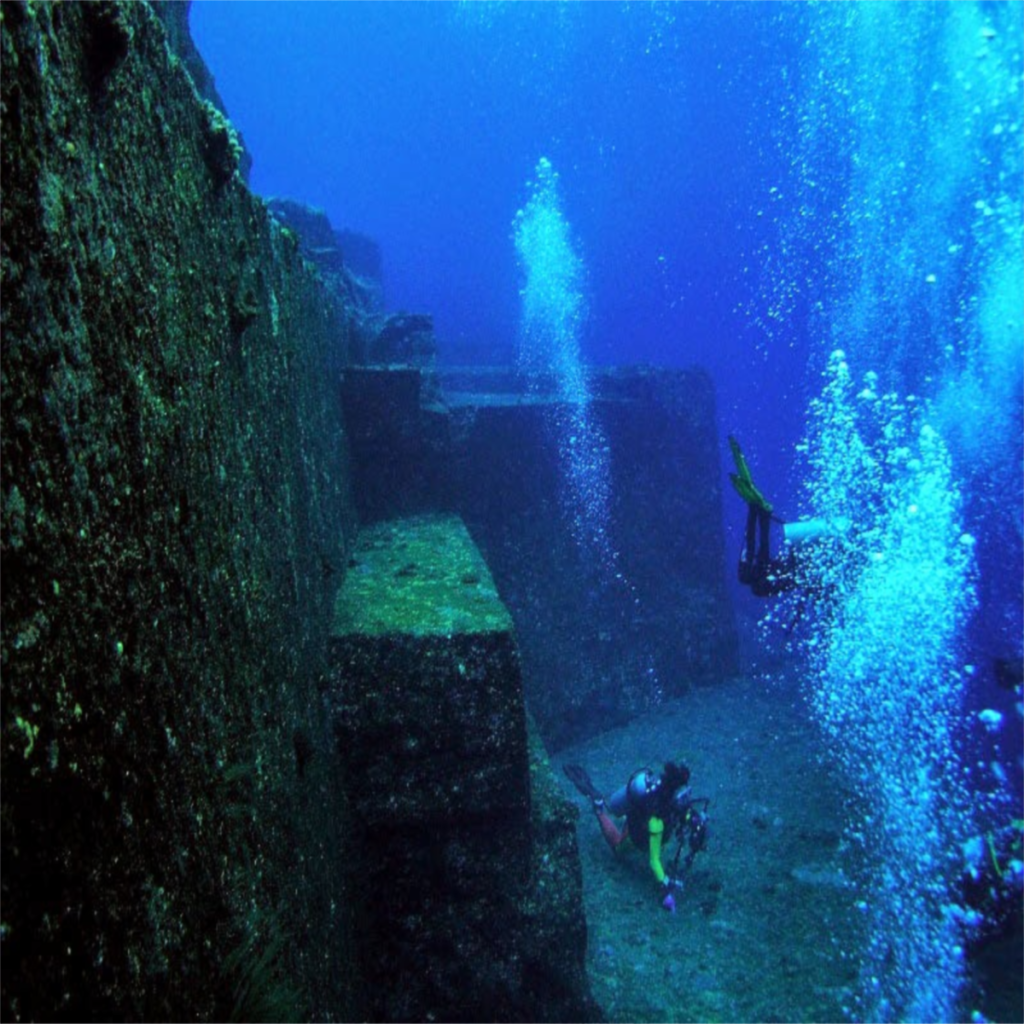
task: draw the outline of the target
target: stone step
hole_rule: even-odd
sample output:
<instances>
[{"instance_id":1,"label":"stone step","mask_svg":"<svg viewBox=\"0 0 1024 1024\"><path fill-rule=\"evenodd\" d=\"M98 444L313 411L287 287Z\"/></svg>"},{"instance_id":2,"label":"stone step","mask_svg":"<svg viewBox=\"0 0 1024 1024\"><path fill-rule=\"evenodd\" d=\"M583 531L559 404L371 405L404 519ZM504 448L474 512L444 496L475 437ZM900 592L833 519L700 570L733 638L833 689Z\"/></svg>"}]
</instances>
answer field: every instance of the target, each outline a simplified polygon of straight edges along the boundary
<instances>
[{"instance_id":1,"label":"stone step","mask_svg":"<svg viewBox=\"0 0 1024 1024\"><path fill-rule=\"evenodd\" d=\"M331 645L335 674L331 696L353 812L369 826L397 827L414 822L442 828L501 813L504 827L522 828L524 842L528 839L529 792L525 713L520 668L511 618L500 599L487 566L458 516L437 514L383 522L361 531L336 603Z\"/></svg>"}]
</instances>

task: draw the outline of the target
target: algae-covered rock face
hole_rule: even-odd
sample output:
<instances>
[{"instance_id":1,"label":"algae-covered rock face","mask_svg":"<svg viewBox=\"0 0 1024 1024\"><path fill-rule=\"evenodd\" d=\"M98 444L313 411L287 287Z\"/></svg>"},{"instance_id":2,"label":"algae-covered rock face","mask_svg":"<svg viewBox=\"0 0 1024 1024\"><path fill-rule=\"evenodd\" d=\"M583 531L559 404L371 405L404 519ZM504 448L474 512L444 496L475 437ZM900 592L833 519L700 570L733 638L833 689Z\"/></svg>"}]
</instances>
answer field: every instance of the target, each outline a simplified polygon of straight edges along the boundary
<instances>
[{"instance_id":1,"label":"algae-covered rock face","mask_svg":"<svg viewBox=\"0 0 1024 1024\"><path fill-rule=\"evenodd\" d=\"M594 1013L581 963L585 940L572 821L536 745L528 745L515 639L486 567L458 522L425 520L368 535L348 566L356 529L338 377L348 361L354 312L242 182L240 142L222 113L200 97L149 5L100 2L85 4L3 4L0 12L3 343L0 449L2 878L3 1019L417 1019L434 1006L450 1018L581 1019ZM364 842L376 806L365 793L396 796L381 821L383 847ZM378 900L397 895L375 946L367 938ZM393 865L392 875L345 877L364 863ZM408 985L397 987L390 949L400 948ZM340 663L352 667L341 707L335 706Z\"/></svg>"},{"instance_id":2,"label":"algae-covered rock face","mask_svg":"<svg viewBox=\"0 0 1024 1024\"><path fill-rule=\"evenodd\" d=\"M0 31L2 78L2 431L0 441L2 588L2 1015L6 1018L165 1018L344 1015L348 1002L339 830L329 733L318 699L335 592L353 527L344 432L331 372L344 363L348 317L240 180L238 139L223 115L201 100L148 4L2 4Z\"/></svg>"},{"instance_id":3,"label":"algae-covered rock face","mask_svg":"<svg viewBox=\"0 0 1024 1024\"><path fill-rule=\"evenodd\" d=\"M358 633L366 635L405 634L414 636L466 634L511 631L512 623L498 596L488 568L460 521L449 516L426 516L404 521L381 523L363 531L348 564L349 572L335 609L334 634L339 635Z\"/></svg>"},{"instance_id":4,"label":"algae-covered rock face","mask_svg":"<svg viewBox=\"0 0 1024 1024\"><path fill-rule=\"evenodd\" d=\"M361 532L336 604L332 643L335 673L330 697L339 729L341 758L350 780L350 797L357 814L369 823L395 828L404 823L430 821L448 828L471 817L504 812L524 820L529 802L526 762L525 715L518 657L510 619L496 593L488 570L460 520L452 516L432 516L382 523ZM519 835L529 845L526 830Z\"/></svg>"}]
</instances>

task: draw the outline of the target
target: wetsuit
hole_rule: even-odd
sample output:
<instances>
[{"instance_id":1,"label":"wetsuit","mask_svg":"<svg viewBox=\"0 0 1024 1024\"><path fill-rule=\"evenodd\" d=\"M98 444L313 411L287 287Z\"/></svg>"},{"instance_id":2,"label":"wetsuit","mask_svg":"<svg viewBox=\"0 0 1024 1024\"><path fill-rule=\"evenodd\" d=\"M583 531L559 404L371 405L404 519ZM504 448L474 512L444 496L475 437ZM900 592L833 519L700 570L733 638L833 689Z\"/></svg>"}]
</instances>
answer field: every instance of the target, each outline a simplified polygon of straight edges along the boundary
<instances>
[{"instance_id":1,"label":"wetsuit","mask_svg":"<svg viewBox=\"0 0 1024 1024\"><path fill-rule=\"evenodd\" d=\"M665 885L667 876L662 863L662 849L666 826L665 817L659 806L661 791L655 791L639 797L633 795L627 788L625 798L626 825L621 830L615 825L603 803L596 808L599 824L603 835L611 848L615 851L628 836L640 850L646 853L651 871L659 884ZM622 806L616 807L614 795L611 799L613 810L620 811Z\"/></svg>"},{"instance_id":2,"label":"wetsuit","mask_svg":"<svg viewBox=\"0 0 1024 1024\"><path fill-rule=\"evenodd\" d=\"M759 505L749 504L748 512L745 549L738 567L738 578L740 583L749 587L754 595L760 597L771 597L790 590L796 586L796 570L795 557L791 551L787 556L771 559L770 554L769 534L771 521L774 517L770 511Z\"/></svg>"},{"instance_id":3,"label":"wetsuit","mask_svg":"<svg viewBox=\"0 0 1024 1024\"><path fill-rule=\"evenodd\" d=\"M650 868L659 884L664 884L667 876L661 861L661 854L665 825L662 819L654 815L648 818L645 826L642 822L639 828L631 828L629 823L620 831L609 816L606 810L602 808L597 814L602 833L614 851L627 837L631 838L636 846L642 850L646 847Z\"/></svg>"},{"instance_id":4,"label":"wetsuit","mask_svg":"<svg viewBox=\"0 0 1024 1024\"><path fill-rule=\"evenodd\" d=\"M792 553L786 557L774 559L770 557L770 526L773 519L780 522L773 514L772 506L753 483L749 469L738 442L730 435L729 440L737 472L729 474L733 486L748 506L745 546L738 568L738 580L759 597L770 597L792 589L796 584L796 568Z\"/></svg>"}]
</instances>

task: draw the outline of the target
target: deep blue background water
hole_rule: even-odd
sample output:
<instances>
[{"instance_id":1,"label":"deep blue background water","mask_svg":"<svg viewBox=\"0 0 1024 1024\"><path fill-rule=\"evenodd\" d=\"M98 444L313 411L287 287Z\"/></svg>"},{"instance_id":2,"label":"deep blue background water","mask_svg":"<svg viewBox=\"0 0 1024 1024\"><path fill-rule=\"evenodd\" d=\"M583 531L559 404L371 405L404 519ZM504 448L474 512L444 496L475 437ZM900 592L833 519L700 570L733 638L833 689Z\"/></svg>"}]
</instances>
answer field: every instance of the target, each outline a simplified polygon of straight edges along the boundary
<instances>
[{"instance_id":1,"label":"deep blue background water","mask_svg":"<svg viewBox=\"0 0 1024 1024\"><path fill-rule=\"evenodd\" d=\"M562 209L586 272L587 322L580 349L590 364L702 365L716 381L723 468L730 468L726 434L741 438L759 484L785 519L815 512L798 444L813 427L807 411L832 350L845 350L857 389L872 370L878 394L916 395L951 452L952 479L962 494L962 521L947 525L946 554L959 549L961 529L977 539L974 583L952 574L933 611L908 631L903 610L876 602L863 644L895 634L912 638L874 670L897 707L938 708L923 724L939 757L878 740L845 750L845 764L897 783L908 769L937 801L970 778L962 818L901 834L925 797L891 805L878 833L917 853L889 867L906 869L906 893L924 893L907 912L882 875L873 884L880 903L873 971L889 972L888 962L932 965L911 997L924 1019L950 1015L959 982L949 945L936 941L921 901L935 898L925 864L956 861L961 840L974 806L994 806L993 819L1020 812L1021 734L1016 695L996 687L993 658L1021 655L1024 572L1024 217L1024 4L1009 3L688 4L218 4L201 0L192 8L192 32L254 160L251 184L258 193L296 198L324 208L334 225L366 233L382 246L387 307L433 313L443 362L509 363L516 357L521 285L511 227L541 156L560 174ZM942 624L971 585L978 591L978 609L951 651ZM738 555L745 510L726 484L724 518L729 551ZM860 500L873 514L900 493L896 521L917 501L892 482ZM966 679L966 717L948 724L939 692ZM916 575L944 569L913 564L897 550L876 552L914 589ZM730 582L744 632L764 608ZM972 713L987 705L1003 711L1007 726L987 735ZM838 667L834 685L856 709L858 690ZM923 514L940 525L942 498L933 491ZM1006 788L1014 800L988 804L986 795ZM887 976L881 990L896 999L901 985ZM915 487L913 461L897 462Z\"/></svg>"},{"instance_id":2,"label":"deep blue background water","mask_svg":"<svg viewBox=\"0 0 1024 1024\"><path fill-rule=\"evenodd\" d=\"M800 466L794 452L827 355L838 344L889 387L936 397L973 365L985 384L973 405L953 392L950 432L960 432L955 461L966 492L967 527L979 536L981 609L972 628L979 705L994 698L990 659L1021 651L1021 368L1013 336L986 342L983 309L1010 309L1020 349L1019 290L1009 273L996 302L995 266L1018 261L1022 155L1021 4L854 4L832 9L796 4L226 4L199 1L191 10L192 33L254 158L252 186L261 194L290 196L324 208L335 225L363 232L382 245L387 307L433 313L443 361L510 362L516 350L520 295L511 225L539 157L548 157L560 175L564 211L587 271L588 322L581 349L590 363L702 365L716 380L723 465L727 432L741 437L761 486L785 517L801 514ZM725 520L729 550L739 553L744 510L726 489ZM740 611L760 611L749 595L735 593Z\"/></svg>"},{"instance_id":3,"label":"deep blue background water","mask_svg":"<svg viewBox=\"0 0 1024 1024\"><path fill-rule=\"evenodd\" d=\"M806 362L804 327L799 320L787 325L792 347L774 355L800 372L789 373L776 361L769 376L751 315L762 271L756 253L771 232L769 188L784 186L789 166L776 158L774 137L784 114L783 75L799 54L798 20L766 5L655 9L614 4L460 6L444 4L199 4L192 11L193 34L254 157L252 186L262 194L294 196L324 208L335 224L367 233L383 246L387 306L433 312L443 359L506 363L515 356L520 287L510 229L539 157L549 157L561 177L564 209L589 274L589 324L582 347L590 362L707 366L718 384L723 421L766 455L761 473L770 475L774 452L799 434L806 397L794 387Z\"/></svg>"}]
</instances>

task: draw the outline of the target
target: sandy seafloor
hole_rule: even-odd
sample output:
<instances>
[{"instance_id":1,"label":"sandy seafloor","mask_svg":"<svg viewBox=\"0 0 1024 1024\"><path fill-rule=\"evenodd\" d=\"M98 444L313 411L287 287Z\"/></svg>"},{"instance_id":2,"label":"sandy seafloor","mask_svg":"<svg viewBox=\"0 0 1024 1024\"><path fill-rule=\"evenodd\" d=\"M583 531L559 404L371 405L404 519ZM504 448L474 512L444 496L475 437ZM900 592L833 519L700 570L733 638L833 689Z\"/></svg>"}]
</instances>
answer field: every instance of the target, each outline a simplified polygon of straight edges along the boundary
<instances>
[{"instance_id":1,"label":"sandy seafloor","mask_svg":"<svg viewBox=\"0 0 1024 1024\"><path fill-rule=\"evenodd\" d=\"M641 853L628 842L614 855L601 836L589 804L562 775L565 788L582 809L578 826L589 934L588 965L594 993L611 1021L824 1021L845 1019L859 979L855 952L864 938L851 879L860 853L843 838L847 789L823 755L818 731L793 682L743 677L693 691L642 718L554 756L556 770L565 762L581 762L602 791L615 789L635 768L676 756L690 764L694 794L711 797L711 833L707 850L697 857L673 915L660 908L658 889Z\"/></svg>"}]
</instances>

